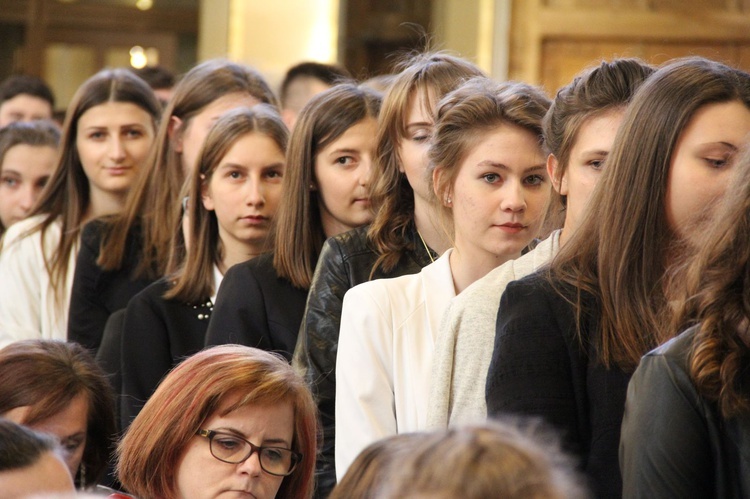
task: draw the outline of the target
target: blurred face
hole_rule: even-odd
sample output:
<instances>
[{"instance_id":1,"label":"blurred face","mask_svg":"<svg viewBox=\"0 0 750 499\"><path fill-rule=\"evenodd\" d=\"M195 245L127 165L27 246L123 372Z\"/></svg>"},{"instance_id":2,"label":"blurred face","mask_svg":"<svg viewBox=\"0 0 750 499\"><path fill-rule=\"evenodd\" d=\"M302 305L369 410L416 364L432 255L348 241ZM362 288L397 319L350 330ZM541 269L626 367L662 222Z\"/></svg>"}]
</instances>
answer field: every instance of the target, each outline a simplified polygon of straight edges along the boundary
<instances>
[{"instance_id":1,"label":"blurred face","mask_svg":"<svg viewBox=\"0 0 750 499\"><path fill-rule=\"evenodd\" d=\"M697 110L679 137L671 159L666 195L666 215L669 226L678 236L689 240L692 233L700 229L701 225L709 221L715 204L723 194L730 180L734 168L736 152L747 141L750 130L750 110L741 102L733 101L722 103L707 104Z\"/></svg>"},{"instance_id":2,"label":"blurred face","mask_svg":"<svg viewBox=\"0 0 750 499\"><path fill-rule=\"evenodd\" d=\"M272 219L276 212L281 196L282 179L285 167L285 154L271 138L259 133L250 133L241 137L233 144L212 175L204 190L203 197L203 204L206 210L214 211L218 221L219 235L227 256L238 255L245 255L245 257L235 257L242 261L258 254L264 246L269 232Z\"/></svg>"},{"instance_id":3,"label":"blurred face","mask_svg":"<svg viewBox=\"0 0 750 499\"><path fill-rule=\"evenodd\" d=\"M52 117L52 108L49 102L41 98L27 94L19 94L14 97L3 102L0 106L0 128L17 121L29 121L45 119L49 121Z\"/></svg>"},{"instance_id":4,"label":"blurred face","mask_svg":"<svg viewBox=\"0 0 750 499\"><path fill-rule=\"evenodd\" d=\"M406 119L406 136L402 137L398 147L398 151L400 162L400 171L405 174L417 200L426 203L430 203L430 188L427 170L429 163L428 155L429 143L434 124L432 114L432 110L429 106L429 102L435 99L428 100L424 92L414 92L410 99Z\"/></svg>"},{"instance_id":5,"label":"blurred face","mask_svg":"<svg viewBox=\"0 0 750 499\"><path fill-rule=\"evenodd\" d=\"M580 221L591 194L599 179L603 170L604 162L611 150L618 129L624 114L624 110L616 109L592 117L583 122L578 131L575 142L571 148L569 160L558 189L561 195L567 196L565 223L565 233L567 234L575 230Z\"/></svg>"},{"instance_id":6,"label":"blurred face","mask_svg":"<svg viewBox=\"0 0 750 499\"><path fill-rule=\"evenodd\" d=\"M375 119L368 118L354 125L318 153L315 159L314 174L316 181L315 187L319 195L321 216L326 237L330 237L369 223L373 217L369 202L368 187L371 169L374 160L377 126Z\"/></svg>"},{"instance_id":7,"label":"blurred face","mask_svg":"<svg viewBox=\"0 0 750 499\"><path fill-rule=\"evenodd\" d=\"M25 144L19 144L8 149L0 167L0 223L6 228L16 222L26 218L47 182L55 167L57 152L55 148L46 146L33 146Z\"/></svg>"},{"instance_id":8,"label":"blurred face","mask_svg":"<svg viewBox=\"0 0 750 499\"><path fill-rule=\"evenodd\" d=\"M83 169L88 179L92 196L112 196L121 197L126 194L148 156L154 137L154 128L151 115L139 106L128 102L107 102L88 109L79 119L76 140L76 146Z\"/></svg>"},{"instance_id":9,"label":"blurred face","mask_svg":"<svg viewBox=\"0 0 750 499\"><path fill-rule=\"evenodd\" d=\"M196 435L191 439L183 453L177 467L176 482L176 498L181 499L209 499L223 497L270 499L275 497L285 477L270 475L261 469L258 453L254 452L245 462L237 464L224 463L211 455L209 439ZM291 401L270 405L252 405L241 407L223 416L220 409L202 425L201 429L231 433L247 440L257 446L268 446L292 449L294 426L294 415Z\"/></svg>"},{"instance_id":10,"label":"blurred face","mask_svg":"<svg viewBox=\"0 0 750 499\"><path fill-rule=\"evenodd\" d=\"M175 150L181 154L182 167L187 176L193 171L197 163L198 156L208 133L211 127L220 116L228 111L240 107L251 107L259 103L257 99L245 93L240 92L225 95L211 102L185 123L174 116L172 119L176 126L176 135Z\"/></svg>"},{"instance_id":11,"label":"blurred face","mask_svg":"<svg viewBox=\"0 0 750 499\"><path fill-rule=\"evenodd\" d=\"M471 149L461 164L453 185L442 202L452 208L455 231L455 249L470 261L493 261L499 264L519 256L521 251L536 236L541 225L544 209L549 198L549 188L544 156L540 148L538 138L531 132L515 125L503 124L492 131L485 133Z\"/></svg>"},{"instance_id":12,"label":"blurred face","mask_svg":"<svg viewBox=\"0 0 750 499\"><path fill-rule=\"evenodd\" d=\"M52 452L45 452L35 463L24 468L4 471L0 471L0 489L4 499L16 499L27 498L37 493L42 495L60 493L75 494L73 480L63 460L56 454Z\"/></svg>"},{"instance_id":13,"label":"blurred face","mask_svg":"<svg viewBox=\"0 0 750 499\"><path fill-rule=\"evenodd\" d=\"M80 466L87 440L87 421L89 409L88 399L85 394L80 394L73 398L64 410L44 420L30 425L25 422L30 411L30 406L17 407L7 412L2 416L18 424L22 424L34 430L55 436L62 446L64 453L64 459L71 476L75 476Z\"/></svg>"}]
</instances>

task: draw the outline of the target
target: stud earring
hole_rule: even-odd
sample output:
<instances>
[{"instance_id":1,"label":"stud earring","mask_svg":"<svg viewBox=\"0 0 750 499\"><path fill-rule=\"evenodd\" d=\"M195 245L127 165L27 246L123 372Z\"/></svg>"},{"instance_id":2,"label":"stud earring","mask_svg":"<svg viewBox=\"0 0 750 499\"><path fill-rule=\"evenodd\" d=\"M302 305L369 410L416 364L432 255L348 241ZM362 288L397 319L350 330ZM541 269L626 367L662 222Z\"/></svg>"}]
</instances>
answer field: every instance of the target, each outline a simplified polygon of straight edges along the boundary
<instances>
[{"instance_id":1,"label":"stud earring","mask_svg":"<svg viewBox=\"0 0 750 499\"><path fill-rule=\"evenodd\" d=\"M452 205L452 198L449 196L447 196L445 200L446 204L446 206L450 206L449 207Z\"/></svg>"}]
</instances>

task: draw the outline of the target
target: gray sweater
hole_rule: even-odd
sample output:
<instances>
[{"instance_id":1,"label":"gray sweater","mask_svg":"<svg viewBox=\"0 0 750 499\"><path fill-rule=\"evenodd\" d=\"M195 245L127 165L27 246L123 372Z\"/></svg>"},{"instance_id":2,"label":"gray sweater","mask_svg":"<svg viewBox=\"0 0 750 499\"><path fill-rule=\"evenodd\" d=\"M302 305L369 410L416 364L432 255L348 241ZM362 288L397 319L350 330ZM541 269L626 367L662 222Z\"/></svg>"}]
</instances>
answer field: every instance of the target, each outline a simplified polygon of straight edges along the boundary
<instances>
[{"instance_id":1,"label":"gray sweater","mask_svg":"<svg viewBox=\"0 0 750 499\"><path fill-rule=\"evenodd\" d=\"M501 265L470 286L452 300L443 317L436 340L432 365L432 381L428 403L427 428L443 428L447 426L486 419L485 383L493 349L497 316L500 299L508 283L531 274L551 260L558 250L560 231L555 231L533 250L519 258Z\"/></svg>"}]
</instances>

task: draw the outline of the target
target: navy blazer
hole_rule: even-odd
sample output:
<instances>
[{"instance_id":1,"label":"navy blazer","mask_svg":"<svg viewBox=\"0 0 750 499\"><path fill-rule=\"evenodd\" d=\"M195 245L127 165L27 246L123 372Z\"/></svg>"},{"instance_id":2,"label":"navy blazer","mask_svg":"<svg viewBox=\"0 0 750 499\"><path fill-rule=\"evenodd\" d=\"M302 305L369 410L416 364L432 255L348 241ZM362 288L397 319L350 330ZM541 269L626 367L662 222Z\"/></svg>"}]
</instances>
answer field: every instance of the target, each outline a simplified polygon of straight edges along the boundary
<instances>
[{"instance_id":1,"label":"navy blazer","mask_svg":"<svg viewBox=\"0 0 750 499\"><path fill-rule=\"evenodd\" d=\"M290 281L278 276L273 265L273 253L267 253L248 261L235 265L226 272L219 290L206 335L206 346L226 344L239 344L279 353L290 361L295 347L307 297L307 290L294 287Z\"/></svg>"},{"instance_id":2,"label":"navy blazer","mask_svg":"<svg viewBox=\"0 0 750 499\"><path fill-rule=\"evenodd\" d=\"M622 483L618 461L620 430L630 374L616 367L608 369L596 360L597 350L590 337L597 326L598 308L592 297L584 295L583 302L589 313L581 319L581 339L577 334L575 311L571 304L550 284L542 270L527 277L509 284L501 299L497 322L495 343L486 386L486 400L490 417L510 413L541 417L562 433L564 447L578 456L596 497L616 498L622 496ZM566 289L569 298L575 300L574 290Z\"/></svg>"}]
</instances>

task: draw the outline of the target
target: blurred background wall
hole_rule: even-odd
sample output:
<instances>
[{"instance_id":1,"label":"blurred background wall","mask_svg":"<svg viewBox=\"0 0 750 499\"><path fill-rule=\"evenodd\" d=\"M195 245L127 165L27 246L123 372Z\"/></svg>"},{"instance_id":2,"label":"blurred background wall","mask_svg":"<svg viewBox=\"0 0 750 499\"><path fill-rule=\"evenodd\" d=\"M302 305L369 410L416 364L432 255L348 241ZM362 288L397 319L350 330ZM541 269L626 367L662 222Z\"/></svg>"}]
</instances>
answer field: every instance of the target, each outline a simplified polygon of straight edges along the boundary
<instances>
[{"instance_id":1,"label":"blurred background wall","mask_svg":"<svg viewBox=\"0 0 750 499\"><path fill-rule=\"evenodd\" d=\"M390 72L394 53L424 47L427 40L433 48L446 49L473 60L497 79L516 78L544 86L550 94L583 67L603 58L637 56L657 64L676 56L704 55L750 70L750 0L0 0L0 79L17 72L42 76L53 88L63 109L80 83L103 67L160 64L180 74L198 62L213 57L225 57L253 65L277 85L288 67L303 60L344 63L356 76L367 77Z\"/></svg>"}]
</instances>

